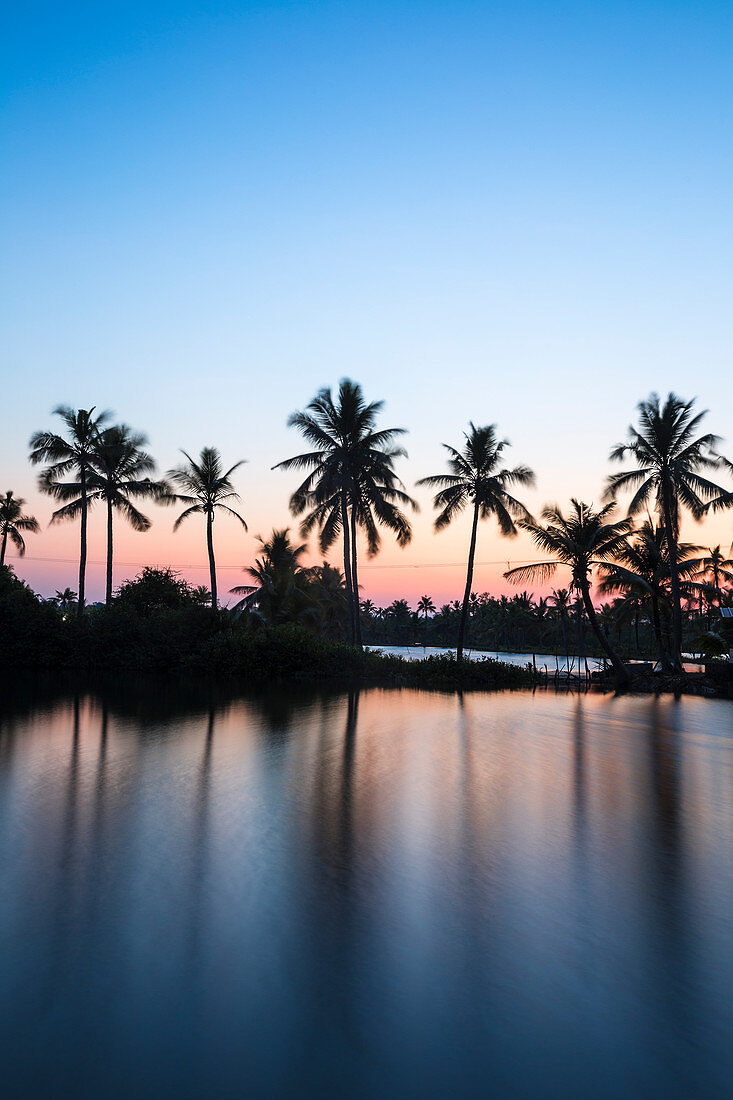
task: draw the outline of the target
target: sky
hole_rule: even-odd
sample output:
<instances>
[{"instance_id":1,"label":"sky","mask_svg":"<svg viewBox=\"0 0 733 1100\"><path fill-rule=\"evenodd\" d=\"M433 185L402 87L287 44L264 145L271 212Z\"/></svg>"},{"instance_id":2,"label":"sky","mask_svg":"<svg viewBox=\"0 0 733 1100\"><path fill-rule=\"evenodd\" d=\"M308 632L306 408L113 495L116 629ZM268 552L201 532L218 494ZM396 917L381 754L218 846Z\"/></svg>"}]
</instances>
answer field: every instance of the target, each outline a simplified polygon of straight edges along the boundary
<instances>
[{"instance_id":1,"label":"sky","mask_svg":"<svg viewBox=\"0 0 733 1100\"><path fill-rule=\"evenodd\" d=\"M250 533L229 520L216 521L219 587L225 594L257 552L256 536L291 523L287 503L298 477L270 467L304 448L286 418L322 388L350 376L385 405L381 424L409 428L399 473L420 504L411 545L401 551L387 535L379 558L361 568L362 595L380 603L429 593L437 603L462 596L470 517L435 535L430 494L413 483L445 467L442 443L459 445L469 421L494 424L512 444L507 460L532 466L538 486L523 497L534 513L547 501L600 500L611 445L623 439L638 401L654 390L695 397L733 453L733 203L733 7L728 3L404 2L126 3L17 4L5 12L0 45L0 201L3 261L0 271L0 353L6 414L0 440L0 486L24 497L44 528L13 567L44 595L76 583L77 526L48 527L53 501L40 495L27 456L30 433L53 426L55 405L110 408L119 420L145 432L162 471L205 445L217 446L227 464L247 459L234 478ZM151 532L136 535L118 520L116 583L146 564L171 564L197 583L207 582L204 524L192 519L173 535L174 512L150 506ZM489 520L480 530L474 589L498 593L506 564L537 557L526 535L506 541ZM104 594L104 524L101 512L90 521L89 598ZM731 514L684 532L709 546L733 539Z\"/></svg>"}]
</instances>

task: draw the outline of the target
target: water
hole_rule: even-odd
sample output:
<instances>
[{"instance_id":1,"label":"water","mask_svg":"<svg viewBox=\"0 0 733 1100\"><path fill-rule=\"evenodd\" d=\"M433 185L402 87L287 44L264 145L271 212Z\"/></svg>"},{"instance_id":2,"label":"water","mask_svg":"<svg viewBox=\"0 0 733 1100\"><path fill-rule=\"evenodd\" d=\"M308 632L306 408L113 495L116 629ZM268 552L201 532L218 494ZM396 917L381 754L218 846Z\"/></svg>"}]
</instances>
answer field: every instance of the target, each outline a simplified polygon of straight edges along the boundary
<instances>
[{"instance_id":1,"label":"water","mask_svg":"<svg viewBox=\"0 0 733 1100\"><path fill-rule=\"evenodd\" d=\"M380 645L367 647L386 654L399 655L411 660L420 660L427 656L455 654L457 649L448 647ZM466 657L473 660L491 658L522 667L533 664L533 658L533 653L512 653L467 649L465 653ZM564 655L544 654L537 653L534 657L538 670L546 666L552 674L558 664L561 670L568 668L568 663ZM594 657L582 658L570 655L570 670L577 672L579 667L584 672L586 659L588 667L591 671L603 668L603 659Z\"/></svg>"},{"instance_id":2,"label":"water","mask_svg":"<svg viewBox=\"0 0 733 1100\"><path fill-rule=\"evenodd\" d=\"M604 658L592 657L580 657L569 654L569 660L563 655L539 653L511 653L470 649L466 649L465 654L468 659L479 661L486 658L490 658L521 667L534 664L538 670L547 669L552 676L557 668L562 672L568 669L572 673L584 675L586 662L590 672L604 668ZM455 655L457 649L448 647L436 647L381 645L366 647L387 654L402 656L409 660L420 660L426 657L451 654ZM687 673L703 673L705 666L690 655L682 655L688 658L682 665ZM640 663L632 659L631 665Z\"/></svg>"},{"instance_id":3,"label":"water","mask_svg":"<svg viewBox=\"0 0 733 1100\"><path fill-rule=\"evenodd\" d=\"M53 681L31 688L16 680L0 693L0 1027L4 1097L481 1096L699 1097L729 1095L733 1055L733 705L725 701L519 692L457 696L401 690L241 699L182 688L119 682L103 692L69 694Z\"/></svg>"}]
</instances>

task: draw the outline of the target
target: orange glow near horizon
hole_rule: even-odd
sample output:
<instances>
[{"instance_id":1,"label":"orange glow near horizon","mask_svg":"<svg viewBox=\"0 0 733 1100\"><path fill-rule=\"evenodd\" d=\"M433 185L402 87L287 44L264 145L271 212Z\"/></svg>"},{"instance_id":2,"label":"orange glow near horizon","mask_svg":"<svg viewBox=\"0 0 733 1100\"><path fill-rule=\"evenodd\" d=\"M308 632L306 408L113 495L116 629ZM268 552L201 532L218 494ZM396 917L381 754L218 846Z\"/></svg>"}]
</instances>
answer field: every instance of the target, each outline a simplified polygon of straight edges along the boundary
<instances>
[{"instance_id":1,"label":"orange glow near horizon","mask_svg":"<svg viewBox=\"0 0 733 1100\"><path fill-rule=\"evenodd\" d=\"M402 551L385 534L380 554L370 561L362 545L358 574L362 599L370 598L377 606L383 606L403 597L414 607L423 594L429 595L437 606L463 597L470 517L462 515L451 528L437 535L432 530L432 513L426 508L415 517L413 542ZM134 534L120 519L116 519L114 585L136 575L144 565L170 566L195 584L209 585L203 523L195 516L174 535L172 531L174 512L153 507L149 512L155 523L147 534ZM27 553L21 560L10 549L6 561L32 588L47 597L66 587L78 589L78 524L44 528L41 535L26 537ZM522 532L515 540L502 538L492 520L480 524L472 590L496 596L527 590L537 598L569 583L567 571L560 568L551 583L511 585L503 576L508 567L539 559L528 535ZM244 533L233 520L218 520L215 535L220 602L227 604L230 588L243 582L242 570L256 558L260 546L255 536L289 524L286 519L256 526L251 520L249 533ZM89 602L103 600L106 550L104 520L100 510L90 517L87 586ZM722 545L727 552L732 532L731 515L719 514L698 525L687 518L682 533L684 540L705 546ZM312 539L304 564L315 564L322 560ZM28 501L28 511L38 503L38 520L50 509L48 500ZM341 566L340 548L335 548L327 557L332 564ZM289 519L292 535L297 536L297 524Z\"/></svg>"}]
</instances>

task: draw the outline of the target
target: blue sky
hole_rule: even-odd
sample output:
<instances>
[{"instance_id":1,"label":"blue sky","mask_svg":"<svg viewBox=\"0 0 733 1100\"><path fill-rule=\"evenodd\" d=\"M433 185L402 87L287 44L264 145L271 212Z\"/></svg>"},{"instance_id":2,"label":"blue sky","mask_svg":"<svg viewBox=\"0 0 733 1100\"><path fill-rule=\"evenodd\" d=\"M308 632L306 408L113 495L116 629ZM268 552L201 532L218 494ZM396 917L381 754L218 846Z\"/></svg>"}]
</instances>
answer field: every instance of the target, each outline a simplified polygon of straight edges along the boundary
<instances>
[{"instance_id":1,"label":"blue sky","mask_svg":"<svg viewBox=\"0 0 733 1100\"><path fill-rule=\"evenodd\" d=\"M350 375L387 403L386 419L409 428L406 482L442 468L441 441L458 442L466 421L496 422L513 443L512 457L538 470L531 506L572 493L598 500L610 445L622 437L637 401L653 389L700 396L712 429L733 438L731 216L733 9L729 4L368 3L152 4L27 5L7 15L0 49L3 245L1 354L13 411L0 443L0 470L45 523L51 511L26 463L27 439L58 402L112 407L123 420L148 432L163 469L176 462L176 448L218 444L227 459L248 458L239 481L252 534L286 522L290 480L269 467L300 447L284 420L321 386ZM162 512L147 537L120 532L123 560L163 559L188 567L204 557L198 529L171 536L172 516ZM386 546L381 565L453 562L463 558L465 529L432 537L429 496L422 495L414 545L404 553ZM75 531L57 529L36 540L28 556L74 556ZM222 524L222 560L246 563L255 544ZM478 558L529 553L523 544L508 546L486 527ZM429 588L428 574L395 571L389 585ZM25 574L36 581L41 565L27 561ZM725 538L727 520L709 538Z\"/></svg>"}]
</instances>

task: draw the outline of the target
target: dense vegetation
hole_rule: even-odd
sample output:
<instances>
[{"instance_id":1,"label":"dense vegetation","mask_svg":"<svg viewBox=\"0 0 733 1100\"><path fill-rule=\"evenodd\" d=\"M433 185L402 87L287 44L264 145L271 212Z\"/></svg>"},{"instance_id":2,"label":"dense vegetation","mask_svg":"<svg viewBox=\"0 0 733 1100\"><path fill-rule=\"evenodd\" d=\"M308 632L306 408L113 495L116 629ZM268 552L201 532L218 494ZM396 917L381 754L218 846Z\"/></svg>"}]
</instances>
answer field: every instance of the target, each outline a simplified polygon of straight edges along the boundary
<instances>
[{"instance_id":1,"label":"dense vegetation","mask_svg":"<svg viewBox=\"0 0 733 1100\"><path fill-rule=\"evenodd\" d=\"M281 681L327 681L409 685L440 688L518 686L529 682L528 671L496 661L460 664L452 657L433 657L419 663L366 651L299 623L267 624L261 617L211 609L206 592L193 588L169 570L144 569L138 578L123 585L111 606L91 607L81 619L55 602L41 600L6 566L0 570L0 668L72 670L95 672L131 671L200 674L255 685Z\"/></svg>"}]
</instances>

